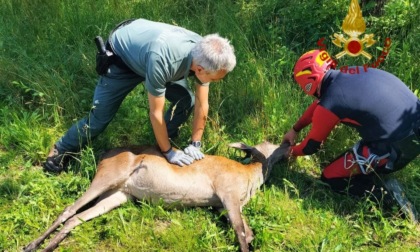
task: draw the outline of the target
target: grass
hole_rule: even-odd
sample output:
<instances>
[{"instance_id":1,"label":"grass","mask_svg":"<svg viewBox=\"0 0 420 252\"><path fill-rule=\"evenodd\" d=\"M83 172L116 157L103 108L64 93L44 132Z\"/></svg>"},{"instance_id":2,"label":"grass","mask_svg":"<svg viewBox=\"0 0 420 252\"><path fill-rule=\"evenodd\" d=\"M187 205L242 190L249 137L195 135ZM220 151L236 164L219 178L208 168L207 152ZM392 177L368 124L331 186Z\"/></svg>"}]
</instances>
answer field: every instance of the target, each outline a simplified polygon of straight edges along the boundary
<instances>
[{"instance_id":1,"label":"grass","mask_svg":"<svg viewBox=\"0 0 420 252\"><path fill-rule=\"evenodd\" d=\"M97 35L106 36L116 23L128 18L140 17L180 25L204 35L216 32L232 41L237 54L238 66L222 83L212 84L210 94L210 115L204 138L204 150L208 153L238 158L226 145L231 142L242 141L248 144L255 144L266 139L277 143L311 101L289 78L294 62L301 53L317 46L317 40L339 31L350 1L303 0L293 1L164 0L160 1L140 0L118 1L49 1L42 0L24 1L0 0L0 104L0 251L19 251L48 227L62 210L85 191L94 175L98 158L105 149L126 145L155 144L147 113L147 101L144 88L140 85L125 99L116 117L104 133L83 150L68 172L55 176L49 176L42 171L41 165L52 143L58 139L74 121L85 115L91 105L91 98L97 78L94 69L95 46L92 39ZM276 165L271 178L244 209L244 214L256 235L252 245L258 251L419 251L419 228L399 217L398 211L383 211L367 200L356 200L329 192L319 180L320 168L355 142L357 138L350 129L340 126L330 136L322 151L316 155L299 158L293 162ZM135 201L125 205L78 227L61 243L57 251L238 251L233 230L220 215L211 208L168 210L161 205ZM381 15L372 11L375 6L370 2L362 7L367 26L367 33L374 33L378 43L368 51L376 57L380 54L384 38L389 37L393 40L391 52L381 67L397 75L415 92L419 92L419 72L420 8L417 0L387 0ZM420 210L419 164L417 160L395 175L404 183L408 196ZM189 123L181 128L181 136L173 143L181 148L189 141L191 127ZM352 64L352 59L344 58L342 64ZM336 50L329 40L326 47Z\"/></svg>"}]
</instances>

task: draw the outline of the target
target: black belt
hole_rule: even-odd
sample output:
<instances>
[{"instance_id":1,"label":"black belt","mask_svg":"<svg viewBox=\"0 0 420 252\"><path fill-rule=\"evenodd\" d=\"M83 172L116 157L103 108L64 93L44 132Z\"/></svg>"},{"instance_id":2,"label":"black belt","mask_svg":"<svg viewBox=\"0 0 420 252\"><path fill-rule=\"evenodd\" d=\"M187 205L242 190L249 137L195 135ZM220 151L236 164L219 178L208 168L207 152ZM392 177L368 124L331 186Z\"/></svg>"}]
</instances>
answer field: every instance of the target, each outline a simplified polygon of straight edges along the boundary
<instances>
[{"instance_id":1,"label":"black belt","mask_svg":"<svg viewBox=\"0 0 420 252\"><path fill-rule=\"evenodd\" d=\"M119 68L132 71L125 63L121 58L121 57L116 54L112 48L111 44L110 43L108 39L106 42L105 49L111 52L112 52L113 56L112 57L111 63L115 65Z\"/></svg>"}]
</instances>

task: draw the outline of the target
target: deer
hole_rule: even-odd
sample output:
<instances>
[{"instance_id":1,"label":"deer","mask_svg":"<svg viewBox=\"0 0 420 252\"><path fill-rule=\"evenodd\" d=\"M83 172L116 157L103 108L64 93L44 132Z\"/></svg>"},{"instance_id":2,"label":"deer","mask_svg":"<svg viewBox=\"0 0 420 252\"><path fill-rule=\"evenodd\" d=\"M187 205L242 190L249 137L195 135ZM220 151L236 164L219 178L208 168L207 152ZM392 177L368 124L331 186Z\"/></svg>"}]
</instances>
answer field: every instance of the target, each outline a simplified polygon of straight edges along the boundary
<instances>
[{"instance_id":1,"label":"deer","mask_svg":"<svg viewBox=\"0 0 420 252\"><path fill-rule=\"evenodd\" d=\"M253 147L242 143L235 143L229 144L230 147L244 151L251 161L247 164L222 156L206 155L204 159L198 160L187 166L181 167L168 163L156 146L122 147L113 149L104 154L97 167L96 173L89 187L84 194L71 205L66 207L53 223L40 237L33 241L22 250L26 252L34 251L61 225L63 226L42 251L53 251L75 227L87 221L106 213L130 200L138 199L152 202L161 202L168 206L178 204L184 207L200 207L211 206L225 214L235 232L235 236L242 252L249 252L249 245L254 238L253 232L242 215L242 208L251 198L268 178L275 163L286 158L289 148L288 144L278 145L265 141ZM77 211L89 203L96 203L89 208Z\"/></svg>"}]
</instances>

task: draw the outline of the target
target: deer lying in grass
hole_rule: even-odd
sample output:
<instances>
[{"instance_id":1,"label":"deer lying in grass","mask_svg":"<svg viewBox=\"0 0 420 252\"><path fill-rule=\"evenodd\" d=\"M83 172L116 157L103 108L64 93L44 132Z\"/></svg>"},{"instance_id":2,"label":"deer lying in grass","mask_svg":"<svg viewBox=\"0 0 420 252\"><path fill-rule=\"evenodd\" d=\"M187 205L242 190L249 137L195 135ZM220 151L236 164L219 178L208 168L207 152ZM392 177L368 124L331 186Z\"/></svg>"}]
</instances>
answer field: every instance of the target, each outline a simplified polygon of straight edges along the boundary
<instances>
[{"instance_id":1,"label":"deer lying in grass","mask_svg":"<svg viewBox=\"0 0 420 252\"><path fill-rule=\"evenodd\" d=\"M136 149L121 148L112 150L106 154L98 166L97 172L88 190L72 205L67 207L44 234L24 248L24 251L33 251L53 232L64 222L64 225L43 251L53 251L73 228L89 220L104 214L133 198L155 201L163 200L165 204L179 204L183 206L213 206L226 211L240 245L241 251L249 251L249 244L253 238L253 233L241 215L243 207L266 180L274 164L284 157L288 149L287 145L280 146L265 142L254 147L239 143L230 144L230 146L244 151L253 158L252 163L245 165L225 157L208 155L203 159L195 162L189 166L181 167L168 163L161 153L155 147L140 147ZM81 208L98 197L95 205L80 213L75 213Z\"/></svg>"}]
</instances>

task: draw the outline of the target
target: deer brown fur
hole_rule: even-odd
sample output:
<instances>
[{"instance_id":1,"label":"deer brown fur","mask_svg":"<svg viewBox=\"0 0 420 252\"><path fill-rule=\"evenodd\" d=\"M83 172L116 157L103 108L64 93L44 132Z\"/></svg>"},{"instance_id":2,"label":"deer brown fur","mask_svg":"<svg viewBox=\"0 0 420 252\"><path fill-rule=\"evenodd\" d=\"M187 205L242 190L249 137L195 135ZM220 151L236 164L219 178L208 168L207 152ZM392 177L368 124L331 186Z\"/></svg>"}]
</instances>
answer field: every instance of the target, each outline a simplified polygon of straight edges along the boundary
<instances>
[{"instance_id":1,"label":"deer brown fur","mask_svg":"<svg viewBox=\"0 0 420 252\"><path fill-rule=\"evenodd\" d=\"M122 148L112 150L106 154L99 164L96 175L87 191L72 205L67 207L44 234L24 248L24 251L33 251L63 223L64 225L55 237L53 237L44 251L53 251L73 228L91 219L104 214L130 200L136 198L141 200L160 201L170 205L177 204L184 206L213 206L225 211L234 229L242 251L249 251L249 244L253 238L253 233L242 216L242 208L266 180L274 163L283 158L288 150L288 146L280 146L265 142L254 147L239 143L229 145L244 151L253 157L253 161L246 165L225 157L208 155L203 159L195 162L189 166L181 167L168 163L161 153L154 147L142 147L134 149ZM93 206L79 213L76 211L97 198L98 198Z\"/></svg>"}]
</instances>

